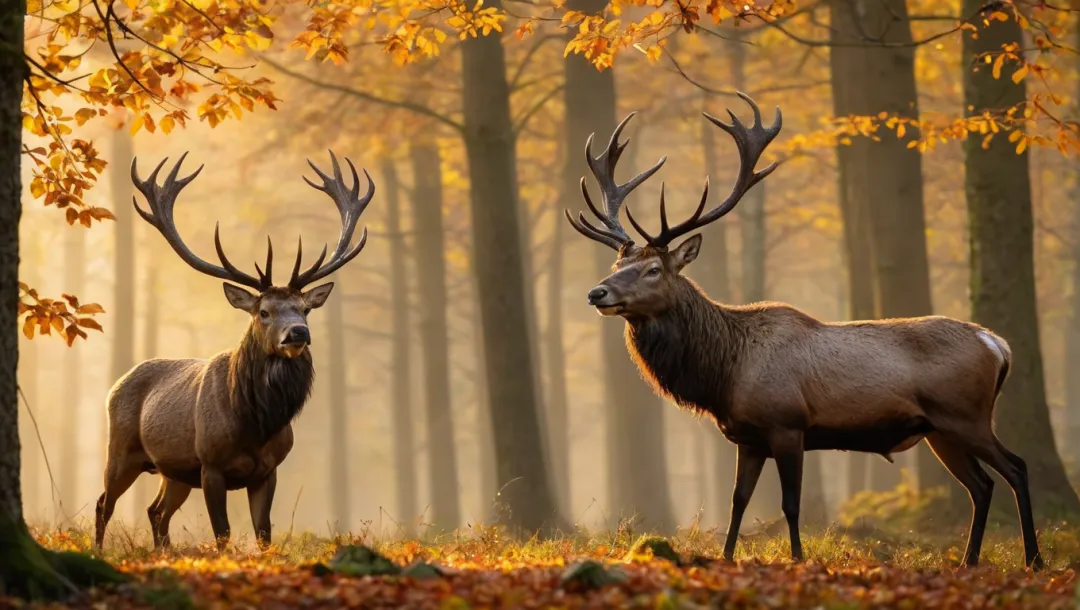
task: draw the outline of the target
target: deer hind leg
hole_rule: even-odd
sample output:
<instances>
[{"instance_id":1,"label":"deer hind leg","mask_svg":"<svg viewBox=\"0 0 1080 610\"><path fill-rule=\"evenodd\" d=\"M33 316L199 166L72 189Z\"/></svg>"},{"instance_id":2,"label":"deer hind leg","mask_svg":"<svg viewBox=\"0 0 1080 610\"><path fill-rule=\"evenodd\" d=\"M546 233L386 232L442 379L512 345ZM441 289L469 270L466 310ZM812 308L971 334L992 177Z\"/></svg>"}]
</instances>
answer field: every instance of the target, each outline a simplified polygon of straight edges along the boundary
<instances>
[{"instance_id":1,"label":"deer hind leg","mask_svg":"<svg viewBox=\"0 0 1080 610\"><path fill-rule=\"evenodd\" d=\"M940 461L967 491L971 500L973 509L966 551L964 557L964 564L969 567L977 566L979 559L993 492L994 482L979 463L972 452L959 442L951 440L939 433L935 433L927 436L927 442Z\"/></svg>"},{"instance_id":2,"label":"deer hind leg","mask_svg":"<svg viewBox=\"0 0 1080 610\"><path fill-rule=\"evenodd\" d=\"M724 550L724 559L732 562L742 520L764 466L767 456L764 452L738 444L736 460L736 478L733 492L729 523Z\"/></svg>"},{"instance_id":3,"label":"deer hind leg","mask_svg":"<svg viewBox=\"0 0 1080 610\"><path fill-rule=\"evenodd\" d=\"M180 482L166 478L162 475L161 482L157 496L148 509L148 514L154 539L155 548L166 548L170 546L169 527L172 517L188 498L192 488Z\"/></svg>"},{"instance_id":4,"label":"deer hind leg","mask_svg":"<svg viewBox=\"0 0 1080 610\"><path fill-rule=\"evenodd\" d=\"M258 546L264 550L271 544L271 522L270 515L272 503L276 487L276 469L258 484L247 487L251 518L255 532Z\"/></svg>"},{"instance_id":5,"label":"deer hind leg","mask_svg":"<svg viewBox=\"0 0 1080 610\"><path fill-rule=\"evenodd\" d=\"M116 502L122 494L126 492L142 472L145 456L140 453L127 453L113 458L111 450L106 459L106 465L104 479L104 491L98 500L95 512L95 540L97 548L102 548L107 525L114 511Z\"/></svg>"},{"instance_id":6,"label":"deer hind leg","mask_svg":"<svg viewBox=\"0 0 1080 610\"><path fill-rule=\"evenodd\" d=\"M770 435L769 441L779 474L782 496L782 510L788 523L792 558L796 563L804 560L799 529L799 520L804 449L804 436L801 430L786 430Z\"/></svg>"},{"instance_id":7,"label":"deer hind leg","mask_svg":"<svg viewBox=\"0 0 1080 610\"><path fill-rule=\"evenodd\" d=\"M992 431L989 432L990 440L972 448L975 454L1001 475L1013 491L1020 519L1025 555L1025 564L1035 570L1041 570L1044 566L1044 561L1039 550L1030 495L1028 471L1024 460L1006 448Z\"/></svg>"}]
</instances>

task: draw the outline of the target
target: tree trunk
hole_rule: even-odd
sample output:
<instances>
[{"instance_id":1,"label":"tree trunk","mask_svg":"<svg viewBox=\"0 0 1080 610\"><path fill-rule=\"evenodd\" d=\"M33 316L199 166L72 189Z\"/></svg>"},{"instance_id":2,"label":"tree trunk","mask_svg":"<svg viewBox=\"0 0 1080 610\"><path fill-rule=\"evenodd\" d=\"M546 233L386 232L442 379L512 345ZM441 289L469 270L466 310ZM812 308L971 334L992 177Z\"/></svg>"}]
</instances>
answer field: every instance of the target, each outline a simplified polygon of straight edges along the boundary
<instances>
[{"instance_id":1,"label":"tree trunk","mask_svg":"<svg viewBox=\"0 0 1080 610\"><path fill-rule=\"evenodd\" d=\"M767 253L766 248L765 183L761 182L748 191L736 209L739 216L741 244L740 260L741 274L741 299L744 304L766 300ZM750 513L774 517L781 512L781 494L778 472L771 466L772 473L767 473L761 478L749 508ZM745 91L748 86L746 77L747 49L748 44L738 32L731 32L732 38L729 44L731 80L736 90ZM815 514L817 509L809 505L821 497L820 476L814 471L819 461L812 457L806 460L802 495L804 499L803 513L807 515ZM714 137L717 130L710 124ZM728 467L734 474L734 465ZM715 108L710 114L717 113Z\"/></svg>"},{"instance_id":2,"label":"tree trunk","mask_svg":"<svg viewBox=\"0 0 1080 610\"><path fill-rule=\"evenodd\" d=\"M727 245L727 222L717 222L706 226L701 231L707 250L706 256L700 257L686 271L687 275L693 278L712 299L722 302L731 302L732 294ZM714 426L707 435L715 479L712 483L716 493L705 502L713 505L711 510L717 523L727 523L729 516L735 469L735 446L720 434ZM717 175L721 167L716 145L716 128L706 120L700 119L700 133L704 162L704 175ZM716 97L704 91L702 111L715 113Z\"/></svg>"},{"instance_id":3,"label":"tree trunk","mask_svg":"<svg viewBox=\"0 0 1080 610\"><path fill-rule=\"evenodd\" d=\"M904 178L915 182L908 187L917 190L917 224L922 225L921 168L917 155L913 164L908 158L911 152L901 146L897 152L894 138L883 138L881 142L873 142L869 138L855 137L848 146L840 145L837 150L839 169L842 213L844 217L853 319L883 318L885 307L897 307L884 301L890 296L896 297L896 286L886 288L880 284L894 278L896 258L887 246L899 244L878 232L890 211L878 210L877 198L885 197L892 206L904 185L889 176L890 168L883 164L892 156L900 155L900 171L906 171ZM896 110L905 116L915 111L912 48L873 48L865 39L865 32L882 32L891 38L910 36L909 24L905 21L887 29L878 24L881 13L897 9L880 3L870 8L865 0L834 0L830 5L831 43L864 42L863 46L831 46L830 53L834 114L839 117L851 115L876 115L879 110ZM868 468L871 487L876 490L892 489L900 482L899 469L888 462L852 452L850 456L849 491L852 495L863 489ZM916 238L924 271L926 267L924 232L920 229ZM908 74L885 74L895 63L901 73L906 66ZM882 77L906 81L900 84L881 82ZM925 296L927 311L920 313L929 313L928 284ZM911 109L900 105L906 102L912 102ZM877 89L883 89L888 95L879 95ZM897 0L885 0L894 6ZM906 13L902 0L900 10ZM879 191L879 183L887 188Z\"/></svg>"},{"instance_id":4,"label":"tree trunk","mask_svg":"<svg viewBox=\"0 0 1080 610\"><path fill-rule=\"evenodd\" d=\"M110 313L112 346L109 384L114 383L130 371L135 363L135 286L134 207L121 203L112 208L115 216L114 265L114 292ZM134 153L134 142L129 130L128 111L121 110L124 121L116 130L112 138L112 156L109 160L110 183L113 199L118 202L126 202L132 190L129 174L129 170ZM145 510L157 489L151 489L150 478L140 475L127 494L131 502L132 526L139 526L145 519Z\"/></svg>"},{"instance_id":5,"label":"tree trunk","mask_svg":"<svg viewBox=\"0 0 1080 610\"><path fill-rule=\"evenodd\" d=\"M1070 198L1072 202L1072 293L1070 299L1070 313L1066 338L1066 356L1063 361L1064 367L1066 417L1065 446L1068 452L1064 457L1070 461L1074 472L1080 467L1080 376L1074 373L1080 369L1080 163L1073 162L1073 182ZM1074 120L1080 119L1080 101L1074 109ZM1074 44L1080 43L1080 27L1076 27ZM1080 73L1080 61L1074 68ZM1077 91L1077 100L1080 100L1080 91Z\"/></svg>"},{"instance_id":6,"label":"tree trunk","mask_svg":"<svg viewBox=\"0 0 1080 610\"><path fill-rule=\"evenodd\" d=\"M471 214L475 264L483 329L485 361L495 445L498 484L502 501L510 508L506 523L519 531L530 533L559 524L546 470L529 329L521 239L519 231L515 141L511 122L504 52L499 35L467 38L462 44L464 138L469 162ZM491 7L501 9L501 0L494 0Z\"/></svg>"},{"instance_id":7,"label":"tree trunk","mask_svg":"<svg viewBox=\"0 0 1080 610\"><path fill-rule=\"evenodd\" d=\"M335 532L350 532L350 490L352 486L349 477L350 452L346 373L345 366L346 360L343 306L344 298L329 298L326 304L327 345L326 366L329 370L328 380L329 450L328 456L331 504L330 511L330 523ZM342 275L340 271L328 278L340 287Z\"/></svg>"},{"instance_id":8,"label":"tree trunk","mask_svg":"<svg viewBox=\"0 0 1080 610\"><path fill-rule=\"evenodd\" d=\"M445 235L443 216L442 166L439 148L433 141L416 141L410 149L414 180L412 201L417 273L420 301L419 329L423 364L429 468L429 485L432 499L433 521L437 527L449 529L460 526L459 480L451 395L449 329L447 311L449 301L446 282ZM411 518L417 518L415 506Z\"/></svg>"},{"instance_id":9,"label":"tree trunk","mask_svg":"<svg viewBox=\"0 0 1080 610\"><path fill-rule=\"evenodd\" d=\"M160 288L157 266L159 264L155 253L156 243L147 243L143 250L146 256L146 271L144 287L145 292L144 299L144 326L142 339L143 343L141 351L143 359L150 359L159 357L160 317L160 306L158 292Z\"/></svg>"},{"instance_id":10,"label":"tree trunk","mask_svg":"<svg viewBox=\"0 0 1080 610\"><path fill-rule=\"evenodd\" d=\"M547 376L550 386L547 393L548 446L551 453L551 475L557 504L562 514L570 514L572 507L570 480L570 449L569 438L568 393L563 332L564 327L562 297L565 276L563 250L565 246L564 218L562 214L554 213L553 218L548 275L547 302L547 326L544 338L548 367Z\"/></svg>"},{"instance_id":11,"label":"tree trunk","mask_svg":"<svg viewBox=\"0 0 1080 610\"><path fill-rule=\"evenodd\" d=\"M31 537L23 520L20 480L20 456L17 371L19 356L17 319L18 315L19 224L21 215L21 101L27 68L23 56L23 24L27 4L22 0L0 0L0 74L8 75L0 80L0 434L0 596L31 597L58 597L70 591L70 587L118 581L123 578L106 564L75 553L51 553L38 546Z\"/></svg>"},{"instance_id":12,"label":"tree trunk","mask_svg":"<svg viewBox=\"0 0 1080 610\"><path fill-rule=\"evenodd\" d=\"M907 138L883 137L878 143L861 138L866 145L867 181L874 189L865 196L875 204L868 206L873 237L874 259L880 294L881 318L925 316L933 313L926 241L921 153L907 144L918 136L915 130L910 130ZM861 114L875 115L883 111L892 115L917 119L919 114L915 72L915 46L859 49L865 72L859 88L863 104L855 110ZM836 10L845 14L839 22L845 26L859 18L858 28L845 31L853 37L856 32L880 32L884 42L908 45L913 41L905 0L861 0L855 9L850 2L840 2ZM916 473L920 488L925 489L941 486L960 488L932 453L925 442L916 446Z\"/></svg>"},{"instance_id":13,"label":"tree trunk","mask_svg":"<svg viewBox=\"0 0 1080 610\"><path fill-rule=\"evenodd\" d=\"M397 477L397 515L405 524L405 535L412 535L417 514L415 449L411 384L411 341L409 319L408 279L406 246L402 227L399 176L393 159L386 157L382 163L382 173L386 188L386 227L389 239L390 259L390 288L392 319L392 356L391 417L394 433L394 452ZM435 502L434 521L438 530L442 528L440 510Z\"/></svg>"},{"instance_id":14,"label":"tree trunk","mask_svg":"<svg viewBox=\"0 0 1080 610\"><path fill-rule=\"evenodd\" d=\"M63 408L66 413L62 427L61 459L58 471L62 505L65 518L72 518L79 508L76 504L79 494L80 469L79 450L79 426L75 423L81 421L82 381L81 351L73 347L66 350L64 356L65 371L63 387ZM84 294L86 255L86 231L81 225L69 228L64 250L64 290L83 299L89 298ZM101 415L99 410L95 415Z\"/></svg>"},{"instance_id":15,"label":"tree trunk","mask_svg":"<svg viewBox=\"0 0 1080 610\"><path fill-rule=\"evenodd\" d=\"M1045 392L1035 292L1033 221L1028 153L1016 154L1015 147L1001 133L984 148L978 135L965 140L965 181L970 230L972 319L1001 335L1010 345L1013 355L1013 367L996 407L996 430L1004 444L1026 461L1032 495L1042 516L1080 512L1080 501L1068 480L1055 446ZM990 70L976 64L984 54L1000 52L1003 44L1023 44L1021 27L1012 19L1002 22L990 19L990 27L980 28L978 38L963 36L963 66L979 68L966 70L964 83L965 105L974 116L987 111L999 113L1025 100L1025 84L1015 85L1010 78L994 79ZM973 14L983 6L981 0L963 0L963 14Z\"/></svg>"},{"instance_id":16,"label":"tree trunk","mask_svg":"<svg viewBox=\"0 0 1080 610\"><path fill-rule=\"evenodd\" d=\"M622 325L610 320L596 318L600 327L605 413L607 424L606 447L611 515L615 519L630 515L639 515L649 529L672 530L675 525L669 495L663 427L663 404L644 382L626 351ZM576 211L581 205L579 181L582 176L591 176L581 154L589 134L594 133L593 154L599 154L617 125L615 80L612 70L598 71L583 55L571 54L564 59L565 78L564 103L566 111L564 137L566 152L563 188L564 208ZM596 246L594 263L597 280L609 274L615 254L609 249ZM603 8L603 0L576 0L570 5L590 13Z\"/></svg>"}]
</instances>

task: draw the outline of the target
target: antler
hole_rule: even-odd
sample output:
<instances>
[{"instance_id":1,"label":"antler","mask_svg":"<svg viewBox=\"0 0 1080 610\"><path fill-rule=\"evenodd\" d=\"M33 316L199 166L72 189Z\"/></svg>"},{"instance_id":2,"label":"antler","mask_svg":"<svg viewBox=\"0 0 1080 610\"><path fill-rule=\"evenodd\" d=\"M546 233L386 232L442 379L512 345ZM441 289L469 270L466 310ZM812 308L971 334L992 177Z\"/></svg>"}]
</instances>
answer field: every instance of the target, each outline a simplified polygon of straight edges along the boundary
<instances>
[{"instance_id":1,"label":"antler","mask_svg":"<svg viewBox=\"0 0 1080 610\"><path fill-rule=\"evenodd\" d=\"M733 122L729 125L704 112L706 118L732 136L737 146L740 159L739 173L731 192L724 202L703 215L708 195L709 182L707 178L699 206L688 220L669 228L662 187L660 200L661 226L660 233L654 237L645 232L627 209L627 214L632 226L655 248L665 248L676 238L715 221L730 212L738 203L747 191L775 170L778 164L774 162L761 171L755 172L754 168L764 150L779 133L782 126L782 115L778 106L773 126L766 128L762 125L760 109L752 99L739 91L738 96L748 103L753 111L754 123L748 130L731 110L727 111Z\"/></svg>"},{"instance_id":2,"label":"antler","mask_svg":"<svg viewBox=\"0 0 1080 610\"><path fill-rule=\"evenodd\" d=\"M144 212L133 195L133 205L144 220L156 228L182 260L199 272L250 287L262 292L271 286L273 251L268 236L268 249L265 273L255 264L259 277L255 278L237 269L226 257L220 241L219 223L215 224L215 248L222 266L215 265L200 258L189 249L180 237L175 225L173 211L177 196L202 170L204 166L200 166L196 171L184 178L177 179L180 168L187 155L186 151L173 167L161 186L157 182L158 174L168 159L163 159L144 182L137 172L137 158L133 158L130 172L133 183L146 199L151 211Z\"/></svg>"},{"instance_id":3,"label":"antler","mask_svg":"<svg viewBox=\"0 0 1080 610\"><path fill-rule=\"evenodd\" d=\"M329 195L333 200L341 216L341 229L337 245L324 267L323 262L326 257L327 249L325 245L320 255L313 265L300 274L302 254L302 238L299 243L296 260L288 287L298 290L311 283L329 275L354 258L365 247L367 236L367 227L363 229L359 240L353 248L349 247L358 220L374 194L375 186L367 170L363 170L368 182L368 189L363 197L359 197L360 181L357 171L350 159L345 159L351 171L353 187L347 187L337 159L333 152L329 150L333 169L333 178L323 172L308 159L309 164L323 181L321 186L304 177L305 181L312 187Z\"/></svg>"},{"instance_id":4,"label":"antler","mask_svg":"<svg viewBox=\"0 0 1080 610\"><path fill-rule=\"evenodd\" d=\"M624 128L636 113L630 113L615 129L604 152L595 159L591 153L591 145L594 134L590 135L586 144L586 160L601 189L604 206L604 212L599 211L592 201L587 188L586 179L582 176L580 184L585 201L592 213L600 220L604 228L596 227L586 219L583 213L579 213L576 221L567 209L563 211L572 226L583 235L617 250L634 242L622 226L618 216L626 196L660 169L666 161L666 157L661 158L654 166L621 185L617 184L614 177L615 166L629 141L619 143L618 139Z\"/></svg>"}]
</instances>

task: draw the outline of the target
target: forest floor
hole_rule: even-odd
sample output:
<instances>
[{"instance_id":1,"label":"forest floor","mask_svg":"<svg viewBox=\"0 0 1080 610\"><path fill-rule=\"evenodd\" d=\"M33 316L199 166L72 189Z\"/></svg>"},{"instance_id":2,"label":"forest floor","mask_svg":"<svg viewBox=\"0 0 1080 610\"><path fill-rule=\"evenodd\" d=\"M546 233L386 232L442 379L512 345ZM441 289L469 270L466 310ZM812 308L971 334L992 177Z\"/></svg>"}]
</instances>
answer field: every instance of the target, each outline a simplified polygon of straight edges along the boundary
<instances>
[{"instance_id":1,"label":"forest floor","mask_svg":"<svg viewBox=\"0 0 1080 610\"><path fill-rule=\"evenodd\" d=\"M267 551L257 551L249 539L237 535L231 549L220 553L209 544L178 547L165 552L152 552L148 541L111 533L103 556L134 577L134 582L109 591L95 590L66 604L37 607L126 608L432 608L808 608L831 609L878 608L1037 608L1041 610L1079 608L1080 530L1063 527L1042 529L1039 540L1049 568L1035 575L1023 568L1020 539L1013 528L988 532L979 569L958 569L964 536L933 538L835 527L804 535L807 563L791 565L786 535L775 534L777 527L741 539L735 564L720 562L722 532L689 529L667 539L647 539L630 531L517 542L503 538L497 529L476 527L433 541L404 540L380 542L367 536L329 538L288 533ZM41 543L53 549L89 550L90 538L88 530L36 531ZM0 608L18 607L17 602L0 598Z\"/></svg>"}]
</instances>

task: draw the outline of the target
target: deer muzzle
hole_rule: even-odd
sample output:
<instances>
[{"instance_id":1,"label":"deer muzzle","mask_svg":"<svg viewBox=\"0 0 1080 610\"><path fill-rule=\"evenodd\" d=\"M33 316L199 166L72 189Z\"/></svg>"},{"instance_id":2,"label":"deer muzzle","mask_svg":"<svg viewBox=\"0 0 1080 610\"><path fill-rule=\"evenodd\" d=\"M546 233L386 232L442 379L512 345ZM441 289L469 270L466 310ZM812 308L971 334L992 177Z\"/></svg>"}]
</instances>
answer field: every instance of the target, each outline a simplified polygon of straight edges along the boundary
<instances>
[{"instance_id":1,"label":"deer muzzle","mask_svg":"<svg viewBox=\"0 0 1080 610\"><path fill-rule=\"evenodd\" d=\"M620 312L623 305L618 299L618 296L609 287L602 285L598 285L589 291L588 296L588 303L596 308L600 314L605 316L616 315Z\"/></svg>"},{"instance_id":2,"label":"deer muzzle","mask_svg":"<svg viewBox=\"0 0 1080 610\"><path fill-rule=\"evenodd\" d=\"M310 332L307 326L298 325L289 328L282 342L282 345L303 347L311 344L311 339Z\"/></svg>"}]
</instances>

